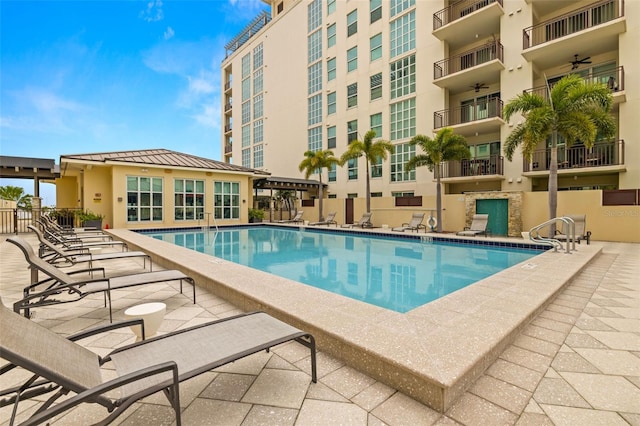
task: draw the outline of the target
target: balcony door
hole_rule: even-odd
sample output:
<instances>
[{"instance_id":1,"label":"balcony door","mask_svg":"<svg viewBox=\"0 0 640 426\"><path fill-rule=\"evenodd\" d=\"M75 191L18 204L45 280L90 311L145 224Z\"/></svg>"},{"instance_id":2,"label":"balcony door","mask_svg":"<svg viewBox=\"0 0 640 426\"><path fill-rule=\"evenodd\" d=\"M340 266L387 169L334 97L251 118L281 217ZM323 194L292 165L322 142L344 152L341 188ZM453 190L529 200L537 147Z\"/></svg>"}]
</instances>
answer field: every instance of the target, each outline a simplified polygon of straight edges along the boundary
<instances>
[{"instance_id":1,"label":"balcony door","mask_svg":"<svg viewBox=\"0 0 640 426\"><path fill-rule=\"evenodd\" d=\"M497 115L497 101L500 97L500 92L496 92L491 94L470 99L461 102L461 122L467 122L489 118Z\"/></svg>"}]
</instances>

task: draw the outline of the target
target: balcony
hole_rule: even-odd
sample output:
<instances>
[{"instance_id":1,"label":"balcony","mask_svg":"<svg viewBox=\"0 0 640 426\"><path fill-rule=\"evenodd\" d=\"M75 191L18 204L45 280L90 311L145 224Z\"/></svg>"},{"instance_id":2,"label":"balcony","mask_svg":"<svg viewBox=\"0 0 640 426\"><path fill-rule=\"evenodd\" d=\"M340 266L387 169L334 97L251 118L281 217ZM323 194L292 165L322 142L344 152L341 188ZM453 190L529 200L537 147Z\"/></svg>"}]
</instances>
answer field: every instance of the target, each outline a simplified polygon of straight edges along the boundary
<instances>
[{"instance_id":1,"label":"balcony","mask_svg":"<svg viewBox=\"0 0 640 426\"><path fill-rule=\"evenodd\" d=\"M593 73L583 78L587 82L597 82L605 84L611 89L614 99L614 103L626 102L626 97L624 91L624 70L623 65L609 71ZM534 93L542 97L546 100L548 100L548 91L546 86L540 86L524 90L525 93ZM550 87L554 87L552 83Z\"/></svg>"},{"instance_id":2,"label":"balcony","mask_svg":"<svg viewBox=\"0 0 640 426\"><path fill-rule=\"evenodd\" d=\"M225 154L228 154L232 152L232 144L227 143L226 145L225 143L225 151L224 149Z\"/></svg>"},{"instance_id":3,"label":"balcony","mask_svg":"<svg viewBox=\"0 0 640 426\"><path fill-rule=\"evenodd\" d=\"M500 18L504 13L502 6L503 0L463 0L455 2L448 7L437 12L433 16L433 35L439 39L448 43L450 48L454 48L470 43L476 38L476 34L496 34L500 33Z\"/></svg>"},{"instance_id":4,"label":"balcony","mask_svg":"<svg viewBox=\"0 0 640 426\"><path fill-rule=\"evenodd\" d=\"M232 88L232 81L226 81L224 85L224 92L227 92L231 90Z\"/></svg>"},{"instance_id":5,"label":"balcony","mask_svg":"<svg viewBox=\"0 0 640 426\"><path fill-rule=\"evenodd\" d=\"M247 42L265 26L271 21L272 17L267 11L263 11L246 26L241 32L225 45L226 54L225 59L227 58L238 49Z\"/></svg>"},{"instance_id":6,"label":"balcony","mask_svg":"<svg viewBox=\"0 0 640 426\"><path fill-rule=\"evenodd\" d=\"M529 61L535 61L540 68L547 68L569 60L574 53L583 53L591 56L618 49L618 36L626 31L626 20L624 16L624 0L603 0L571 12L540 23L523 30L523 50L522 55Z\"/></svg>"},{"instance_id":7,"label":"balcony","mask_svg":"<svg viewBox=\"0 0 640 426\"><path fill-rule=\"evenodd\" d=\"M439 129L445 127L454 127L456 133L467 136L477 133L489 133L498 131L504 122L502 119L503 101L498 98L494 98L487 101L480 101L445 110L438 111L434 112L434 129Z\"/></svg>"},{"instance_id":8,"label":"balcony","mask_svg":"<svg viewBox=\"0 0 640 426\"><path fill-rule=\"evenodd\" d=\"M232 110L232 104L233 103L229 102L225 104L224 109L225 112L228 112Z\"/></svg>"},{"instance_id":9,"label":"balcony","mask_svg":"<svg viewBox=\"0 0 640 426\"><path fill-rule=\"evenodd\" d=\"M233 124L229 123L231 124L226 124L224 128L224 132L227 133L231 132L233 128Z\"/></svg>"},{"instance_id":10,"label":"balcony","mask_svg":"<svg viewBox=\"0 0 640 426\"><path fill-rule=\"evenodd\" d=\"M470 159L465 159L458 161L450 161L441 164L441 178L479 177L480 176L502 176L504 169L504 160L503 156L497 155L491 155L487 157L473 157Z\"/></svg>"},{"instance_id":11,"label":"balcony","mask_svg":"<svg viewBox=\"0 0 640 426\"><path fill-rule=\"evenodd\" d=\"M590 150L583 145L577 146L573 146L567 149L563 147L558 147L558 173L561 174L567 172L573 173L580 169L584 171L596 172L611 171L616 172L624 170L624 140L619 140L608 142L597 142ZM548 172L550 164L551 154L551 150L549 148L534 151L530 164L525 160L523 167L523 172Z\"/></svg>"},{"instance_id":12,"label":"balcony","mask_svg":"<svg viewBox=\"0 0 640 426\"><path fill-rule=\"evenodd\" d=\"M476 83L480 82L487 83L499 81L500 71L504 69L503 60L503 45L498 41L480 46L476 48L442 60L434 63L434 84L442 88L447 88L453 93L469 90Z\"/></svg>"}]
</instances>

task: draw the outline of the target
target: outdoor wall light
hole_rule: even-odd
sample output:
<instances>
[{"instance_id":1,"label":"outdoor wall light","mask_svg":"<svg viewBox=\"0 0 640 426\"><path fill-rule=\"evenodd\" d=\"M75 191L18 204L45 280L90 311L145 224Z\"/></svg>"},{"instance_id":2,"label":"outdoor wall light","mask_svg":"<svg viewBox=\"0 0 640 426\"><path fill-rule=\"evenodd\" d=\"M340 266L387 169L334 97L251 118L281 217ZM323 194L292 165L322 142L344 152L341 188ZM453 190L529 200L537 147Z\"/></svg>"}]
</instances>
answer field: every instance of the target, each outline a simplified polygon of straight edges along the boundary
<instances>
[{"instance_id":1,"label":"outdoor wall light","mask_svg":"<svg viewBox=\"0 0 640 426\"><path fill-rule=\"evenodd\" d=\"M124 201L123 200L123 197L117 197L117 201L120 202Z\"/></svg>"}]
</instances>

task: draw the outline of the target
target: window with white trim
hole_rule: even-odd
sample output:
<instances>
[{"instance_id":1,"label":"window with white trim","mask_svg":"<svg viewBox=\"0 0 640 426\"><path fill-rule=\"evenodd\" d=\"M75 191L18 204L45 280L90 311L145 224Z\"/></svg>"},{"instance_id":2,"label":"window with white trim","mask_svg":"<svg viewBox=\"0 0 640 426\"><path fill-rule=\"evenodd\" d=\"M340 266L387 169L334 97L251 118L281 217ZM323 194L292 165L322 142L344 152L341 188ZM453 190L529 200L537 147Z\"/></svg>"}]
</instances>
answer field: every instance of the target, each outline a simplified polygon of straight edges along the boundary
<instances>
[{"instance_id":1,"label":"window with white trim","mask_svg":"<svg viewBox=\"0 0 640 426\"><path fill-rule=\"evenodd\" d=\"M415 0L391 0L390 7L390 16L392 17L415 5Z\"/></svg>"},{"instance_id":2,"label":"window with white trim","mask_svg":"<svg viewBox=\"0 0 640 426\"><path fill-rule=\"evenodd\" d=\"M357 46L355 46L347 51L347 72L350 72L356 70L358 66L357 61L357 57L358 55L357 50Z\"/></svg>"},{"instance_id":3,"label":"window with white trim","mask_svg":"<svg viewBox=\"0 0 640 426\"><path fill-rule=\"evenodd\" d=\"M255 120L253 124L253 135L254 133L253 143L256 144L261 142L264 140L263 133L263 121L264 120L260 119L259 120Z\"/></svg>"},{"instance_id":4,"label":"window with white trim","mask_svg":"<svg viewBox=\"0 0 640 426\"><path fill-rule=\"evenodd\" d=\"M348 180L357 180L358 178L358 164L357 159L351 159L347 161Z\"/></svg>"},{"instance_id":5,"label":"window with white trim","mask_svg":"<svg viewBox=\"0 0 640 426\"><path fill-rule=\"evenodd\" d=\"M250 101L247 101L242 103L241 112L242 124L246 124L250 122L251 118L250 107Z\"/></svg>"},{"instance_id":6,"label":"window with white trim","mask_svg":"<svg viewBox=\"0 0 640 426\"><path fill-rule=\"evenodd\" d=\"M313 0L308 6L308 33L310 33L315 29L319 27L322 23L322 0Z\"/></svg>"},{"instance_id":7,"label":"window with white trim","mask_svg":"<svg viewBox=\"0 0 640 426\"><path fill-rule=\"evenodd\" d=\"M321 125L316 127L308 130L308 150L315 152L322 150L322 129Z\"/></svg>"},{"instance_id":8,"label":"window with white trim","mask_svg":"<svg viewBox=\"0 0 640 426\"><path fill-rule=\"evenodd\" d=\"M331 182L335 182L337 179L337 166L334 162L334 164L331 164L330 168L328 170L328 181Z\"/></svg>"},{"instance_id":9,"label":"window with white trim","mask_svg":"<svg viewBox=\"0 0 640 426\"><path fill-rule=\"evenodd\" d=\"M370 76L370 99L372 100L377 99L382 97L382 73L377 73L377 74Z\"/></svg>"},{"instance_id":10,"label":"window with white trim","mask_svg":"<svg viewBox=\"0 0 640 426\"><path fill-rule=\"evenodd\" d=\"M330 59L327 62L327 77L328 81L334 80L336 77L336 59L335 57Z\"/></svg>"},{"instance_id":11,"label":"window with white trim","mask_svg":"<svg viewBox=\"0 0 640 426\"><path fill-rule=\"evenodd\" d=\"M391 182L415 181L415 168L409 171L405 171L405 166L408 161L415 156L415 146L408 143L395 145L394 152L391 156L390 167Z\"/></svg>"},{"instance_id":12,"label":"window with white trim","mask_svg":"<svg viewBox=\"0 0 640 426\"><path fill-rule=\"evenodd\" d=\"M327 29L327 47L331 47L335 45L336 43L336 25L335 23L330 25Z\"/></svg>"},{"instance_id":13,"label":"window with white trim","mask_svg":"<svg viewBox=\"0 0 640 426\"><path fill-rule=\"evenodd\" d=\"M372 62L382 57L382 34L380 33L370 38L370 61Z\"/></svg>"},{"instance_id":14,"label":"window with white trim","mask_svg":"<svg viewBox=\"0 0 640 426\"><path fill-rule=\"evenodd\" d=\"M347 124L347 142L348 144L355 140L357 140L358 136L358 125L357 120L352 120L354 121L349 121Z\"/></svg>"},{"instance_id":15,"label":"window with white trim","mask_svg":"<svg viewBox=\"0 0 640 426\"><path fill-rule=\"evenodd\" d=\"M258 144L260 145L255 145L253 148L253 167L256 168L260 168L264 166L263 159L263 144Z\"/></svg>"},{"instance_id":16,"label":"window with white trim","mask_svg":"<svg viewBox=\"0 0 640 426\"><path fill-rule=\"evenodd\" d=\"M149 177L127 176L127 222L140 222L163 221L163 179L158 177Z\"/></svg>"},{"instance_id":17,"label":"window with white trim","mask_svg":"<svg viewBox=\"0 0 640 426\"><path fill-rule=\"evenodd\" d=\"M255 70L263 66L263 45L261 42L260 44L256 46L253 50L253 69Z\"/></svg>"},{"instance_id":18,"label":"window with white trim","mask_svg":"<svg viewBox=\"0 0 640 426\"><path fill-rule=\"evenodd\" d=\"M336 0L327 0L327 15L329 15L335 12L336 8Z\"/></svg>"},{"instance_id":19,"label":"window with white trim","mask_svg":"<svg viewBox=\"0 0 640 426\"><path fill-rule=\"evenodd\" d=\"M375 163L370 164L371 176L373 178L378 178L382 177L382 158L378 157Z\"/></svg>"},{"instance_id":20,"label":"window with white trim","mask_svg":"<svg viewBox=\"0 0 640 426\"><path fill-rule=\"evenodd\" d=\"M370 0L370 23L373 23L382 18L382 0Z\"/></svg>"},{"instance_id":21,"label":"window with white trim","mask_svg":"<svg viewBox=\"0 0 640 426\"><path fill-rule=\"evenodd\" d=\"M357 9L355 9L347 15L347 37L348 37L356 33L357 33Z\"/></svg>"},{"instance_id":22,"label":"window with white trim","mask_svg":"<svg viewBox=\"0 0 640 426\"><path fill-rule=\"evenodd\" d=\"M251 125L246 125L242 127L242 131L241 142L242 147L246 147L251 145Z\"/></svg>"},{"instance_id":23,"label":"window with white trim","mask_svg":"<svg viewBox=\"0 0 640 426\"><path fill-rule=\"evenodd\" d=\"M311 126L316 124L322 121L322 94L320 93L313 96L308 99L308 125Z\"/></svg>"},{"instance_id":24,"label":"window with white trim","mask_svg":"<svg viewBox=\"0 0 640 426\"><path fill-rule=\"evenodd\" d=\"M256 119L262 117L263 113L263 95L262 93L257 95L253 98L253 118Z\"/></svg>"},{"instance_id":25,"label":"window with white trim","mask_svg":"<svg viewBox=\"0 0 640 426\"><path fill-rule=\"evenodd\" d=\"M174 179L174 218L176 221L185 220L194 220L204 218L205 180L181 179Z\"/></svg>"},{"instance_id":26,"label":"window with white trim","mask_svg":"<svg viewBox=\"0 0 640 426\"><path fill-rule=\"evenodd\" d=\"M250 168L251 166L251 152L250 148L245 148L247 149L243 149L241 154L242 160L242 166L245 167Z\"/></svg>"},{"instance_id":27,"label":"window with white trim","mask_svg":"<svg viewBox=\"0 0 640 426\"><path fill-rule=\"evenodd\" d=\"M390 57L393 58L411 50L415 48L415 11L406 14L391 22L390 27Z\"/></svg>"},{"instance_id":28,"label":"window with white trim","mask_svg":"<svg viewBox=\"0 0 640 426\"><path fill-rule=\"evenodd\" d=\"M255 95L263 91L263 70L262 68L254 72L253 81L253 94Z\"/></svg>"},{"instance_id":29,"label":"window with white trim","mask_svg":"<svg viewBox=\"0 0 640 426\"><path fill-rule=\"evenodd\" d=\"M390 105L390 139L393 141L408 138L415 136L416 120L416 114L415 110L416 102L414 97L406 100L399 102Z\"/></svg>"},{"instance_id":30,"label":"window with white trim","mask_svg":"<svg viewBox=\"0 0 640 426\"><path fill-rule=\"evenodd\" d=\"M332 126L327 128L327 147L328 149L332 149L336 148L336 126Z\"/></svg>"},{"instance_id":31,"label":"window with white trim","mask_svg":"<svg viewBox=\"0 0 640 426\"><path fill-rule=\"evenodd\" d=\"M322 90L322 62L320 61L308 67L308 95Z\"/></svg>"},{"instance_id":32,"label":"window with white trim","mask_svg":"<svg viewBox=\"0 0 640 426\"><path fill-rule=\"evenodd\" d=\"M249 54L244 55L241 60L241 65L242 77L243 79L248 77L250 75L251 69L251 55Z\"/></svg>"},{"instance_id":33,"label":"window with white trim","mask_svg":"<svg viewBox=\"0 0 640 426\"><path fill-rule=\"evenodd\" d=\"M376 138L381 138L382 136L382 113L378 113L376 114L370 115L370 129L375 131L376 133Z\"/></svg>"},{"instance_id":34,"label":"window with white trim","mask_svg":"<svg viewBox=\"0 0 640 426\"><path fill-rule=\"evenodd\" d=\"M329 93L327 96L327 115L335 114L337 109L336 104L336 100L337 98L335 90L334 92Z\"/></svg>"},{"instance_id":35,"label":"window with white trim","mask_svg":"<svg viewBox=\"0 0 640 426\"><path fill-rule=\"evenodd\" d=\"M347 86L347 108L351 108L352 107L357 106L358 97L357 84L358 83L354 83L352 84Z\"/></svg>"},{"instance_id":36,"label":"window with white trim","mask_svg":"<svg viewBox=\"0 0 640 426\"><path fill-rule=\"evenodd\" d=\"M219 181L214 181L214 215L215 219L240 219L240 186L239 182Z\"/></svg>"},{"instance_id":37,"label":"window with white trim","mask_svg":"<svg viewBox=\"0 0 640 426\"><path fill-rule=\"evenodd\" d=\"M251 84L251 79L248 77L242 81L242 88L241 86L242 92L241 99L243 102L249 100L251 96L251 92L250 88Z\"/></svg>"},{"instance_id":38,"label":"window with white trim","mask_svg":"<svg viewBox=\"0 0 640 426\"><path fill-rule=\"evenodd\" d=\"M391 82L390 87L391 99L393 99L413 93L416 91L416 76L415 55L411 55L390 64L390 76Z\"/></svg>"},{"instance_id":39,"label":"window with white trim","mask_svg":"<svg viewBox=\"0 0 640 426\"><path fill-rule=\"evenodd\" d=\"M320 29L313 33L308 36L308 62L309 64L314 62L321 58L322 52L322 30Z\"/></svg>"}]
</instances>

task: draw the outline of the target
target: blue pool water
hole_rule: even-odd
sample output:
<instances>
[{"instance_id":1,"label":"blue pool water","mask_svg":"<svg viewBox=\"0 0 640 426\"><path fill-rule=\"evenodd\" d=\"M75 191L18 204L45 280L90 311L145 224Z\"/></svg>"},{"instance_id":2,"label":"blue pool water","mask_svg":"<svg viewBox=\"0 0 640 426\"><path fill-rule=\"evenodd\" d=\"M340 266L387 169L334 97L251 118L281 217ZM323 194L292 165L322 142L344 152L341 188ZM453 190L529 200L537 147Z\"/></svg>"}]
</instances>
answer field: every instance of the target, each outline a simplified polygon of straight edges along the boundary
<instances>
[{"instance_id":1,"label":"blue pool water","mask_svg":"<svg viewBox=\"0 0 640 426\"><path fill-rule=\"evenodd\" d=\"M539 254L540 250L507 248L403 238L361 235L355 233L262 226L228 228L217 231L192 230L143 232L149 236L243 265L399 312L406 312L464 287Z\"/></svg>"}]
</instances>

